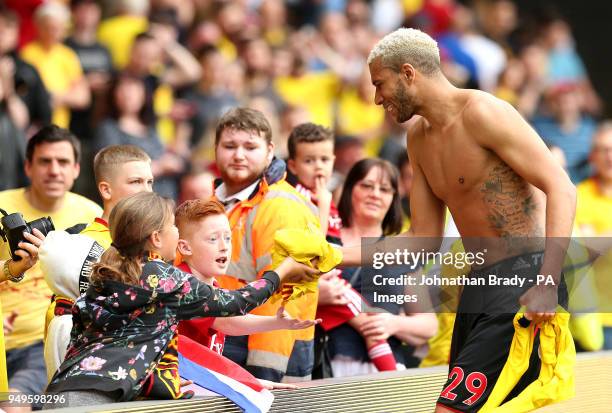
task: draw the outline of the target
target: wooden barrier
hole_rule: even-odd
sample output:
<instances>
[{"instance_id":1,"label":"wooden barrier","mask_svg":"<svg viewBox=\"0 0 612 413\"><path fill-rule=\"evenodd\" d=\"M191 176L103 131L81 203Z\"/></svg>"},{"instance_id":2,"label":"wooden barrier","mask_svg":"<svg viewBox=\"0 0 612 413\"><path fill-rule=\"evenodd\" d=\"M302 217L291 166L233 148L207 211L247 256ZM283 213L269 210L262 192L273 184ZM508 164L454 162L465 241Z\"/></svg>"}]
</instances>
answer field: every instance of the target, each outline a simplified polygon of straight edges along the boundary
<instances>
[{"instance_id":1,"label":"wooden barrier","mask_svg":"<svg viewBox=\"0 0 612 413\"><path fill-rule=\"evenodd\" d=\"M447 375L447 366L429 368L414 369L398 372L389 372L351 378L319 380L301 384L300 390L275 391L275 400L270 412L325 413L337 412L346 413L368 413L387 412L409 413L432 412L437 398ZM581 353L577 356L576 377L576 397L567 401L542 408L537 412L548 413L563 413L572 412L605 413L612 412L612 350L607 352ZM208 397L182 401L157 401L122 403L111 405L88 407L86 411L95 412L139 413L160 412L203 412L212 413L239 412L235 405L221 397ZM84 408L63 409L62 412L85 412Z\"/></svg>"}]
</instances>

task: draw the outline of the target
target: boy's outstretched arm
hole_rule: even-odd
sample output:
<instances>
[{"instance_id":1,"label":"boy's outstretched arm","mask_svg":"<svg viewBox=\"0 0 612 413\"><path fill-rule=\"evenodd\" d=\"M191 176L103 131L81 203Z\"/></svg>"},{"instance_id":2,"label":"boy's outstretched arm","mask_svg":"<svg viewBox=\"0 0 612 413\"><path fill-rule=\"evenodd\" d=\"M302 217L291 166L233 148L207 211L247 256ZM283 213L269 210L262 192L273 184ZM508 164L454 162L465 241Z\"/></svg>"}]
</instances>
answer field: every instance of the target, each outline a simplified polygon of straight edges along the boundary
<instances>
[{"instance_id":1,"label":"boy's outstretched arm","mask_svg":"<svg viewBox=\"0 0 612 413\"><path fill-rule=\"evenodd\" d=\"M211 327L222 332L227 335L238 336L243 335L247 335L275 330L289 329L294 330L308 328L321 322L321 319L313 320L301 320L293 318L284 310L284 307L280 307L276 316L262 316L250 314L242 316L223 318L217 318Z\"/></svg>"}]
</instances>

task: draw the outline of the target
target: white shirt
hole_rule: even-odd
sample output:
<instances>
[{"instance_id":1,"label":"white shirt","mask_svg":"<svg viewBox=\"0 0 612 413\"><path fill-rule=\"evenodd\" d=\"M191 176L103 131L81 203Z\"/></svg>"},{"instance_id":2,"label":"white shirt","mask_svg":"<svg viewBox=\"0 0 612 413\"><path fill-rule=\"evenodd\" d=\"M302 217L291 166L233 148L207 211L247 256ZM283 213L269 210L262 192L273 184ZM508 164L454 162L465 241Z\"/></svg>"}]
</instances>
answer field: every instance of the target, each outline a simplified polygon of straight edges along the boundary
<instances>
[{"instance_id":1,"label":"white shirt","mask_svg":"<svg viewBox=\"0 0 612 413\"><path fill-rule=\"evenodd\" d=\"M227 186L223 183L218 187L216 188L215 193L216 198L224 205L227 213L229 213L239 202L247 200L253 192L259 183L260 183L261 179L258 179L252 184L237 193L233 194L227 194Z\"/></svg>"}]
</instances>

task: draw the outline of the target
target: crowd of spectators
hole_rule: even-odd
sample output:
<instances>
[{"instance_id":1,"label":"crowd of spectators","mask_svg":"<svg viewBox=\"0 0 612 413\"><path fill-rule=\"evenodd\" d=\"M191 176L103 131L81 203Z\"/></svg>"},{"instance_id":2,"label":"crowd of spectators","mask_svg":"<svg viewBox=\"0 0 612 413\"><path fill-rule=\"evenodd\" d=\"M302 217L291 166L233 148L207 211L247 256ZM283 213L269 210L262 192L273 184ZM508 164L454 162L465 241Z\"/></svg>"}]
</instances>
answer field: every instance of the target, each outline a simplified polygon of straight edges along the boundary
<instances>
[{"instance_id":1,"label":"crowd of spectators","mask_svg":"<svg viewBox=\"0 0 612 413\"><path fill-rule=\"evenodd\" d=\"M73 191L100 203L93 172L93 156L108 145L129 144L141 147L151 158L155 192L179 201L213 195L213 179L219 175L214 162L215 129L222 114L238 106L260 110L271 124L275 155L286 160L288 136L295 127L308 121L334 130L335 165L329 188L340 202L340 190L351 167L363 158L384 158L397 166L400 174L394 177L400 196L395 201L409 218L408 195L411 178L410 164L405 155L407 124L397 125L375 101L366 60L373 45L385 34L401 26L418 28L432 35L439 43L444 74L458 87L482 89L512 104L531 124L565 166L572 181L580 188L576 230L589 236L610 234L612 225L608 212L612 206L611 124L601 121L602 103L592 85L567 21L552 8L542 8L539 12L524 16L512 0L338 0L304 1L258 0L214 1L192 0L0 0L0 191L28 185L25 169L27 140L50 123L70 129L81 142L80 174ZM612 319L604 335L607 347L612 347ZM590 342L583 349L597 349L604 345Z\"/></svg>"},{"instance_id":2,"label":"crowd of spectators","mask_svg":"<svg viewBox=\"0 0 612 413\"><path fill-rule=\"evenodd\" d=\"M112 143L137 143L153 158L157 192L177 199L201 183L192 176L202 173L214 173L211 139L218 118L231 107L246 106L261 110L273 125L276 156L286 157L286 139L294 126L307 121L333 128L338 141L337 186L350 165L365 156L381 156L395 162L405 143L405 129L390 122L382 108L375 106L365 59L373 44L384 34L402 25L419 28L433 35L439 41L445 74L459 87L481 88L511 103L528 119L548 144L561 148L572 180L577 184L591 174L587 158L601 105L575 47L570 26L559 14L543 7L541 13L523 16L511 0L411 0L399 1L331 0L318 2L267 0L255 1L91 0L6 2L0 13L0 69L2 105L0 116L6 142L18 157L3 160L3 190L23 183L23 141L49 121L72 130L80 139L84 149L83 172L74 190L93 199L97 196L91 173L90 159L97 150Z\"/></svg>"}]
</instances>

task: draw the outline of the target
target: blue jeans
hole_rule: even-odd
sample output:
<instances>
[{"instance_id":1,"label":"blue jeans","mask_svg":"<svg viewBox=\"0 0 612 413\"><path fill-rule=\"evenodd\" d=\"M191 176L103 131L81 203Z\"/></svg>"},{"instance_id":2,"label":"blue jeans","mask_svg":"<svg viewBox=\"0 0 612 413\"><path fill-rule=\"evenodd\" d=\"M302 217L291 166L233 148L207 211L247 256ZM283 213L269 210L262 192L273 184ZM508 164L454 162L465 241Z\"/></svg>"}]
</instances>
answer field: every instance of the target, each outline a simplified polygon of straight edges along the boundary
<instances>
[{"instance_id":1,"label":"blue jeans","mask_svg":"<svg viewBox=\"0 0 612 413\"><path fill-rule=\"evenodd\" d=\"M34 395L43 394L47 384L47 373L44 359L43 342L41 341L25 347L13 349L6 352L6 359L9 384L9 389L16 389L27 395ZM40 410L43 405L34 403L31 408L34 410Z\"/></svg>"},{"instance_id":2,"label":"blue jeans","mask_svg":"<svg viewBox=\"0 0 612 413\"><path fill-rule=\"evenodd\" d=\"M612 350L612 327L610 327L604 326L604 345L603 349L606 350Z\"/></svg>"},{"instance_id":3,"label":"blue jeans","mask_svg":"<svg viewBox=\"0 0 612 413\"><path fill-rule=\"evenodd\" d=\"M6 356L7 370L9 382L9 388L17 389L26 394L42 394L47 384L47 375L43 352L43 342L41 341L25 347L12 349L6 352Z\"/></svg>"},{"instance_id":4,"label":"blue jeans","mask_svg":"<svg viewBox=\"0 0 612 413\"><path fill-rule=\"evenodd\" d=\"M227 336L224 345L223 355L246 369L257 378L278 382L282 380L285 375L296 378L305 378L309 379L312 373L314 361L314 340L306 341L297 340L289 359L286 373L269 368L254 366L247 366L246 363L248 355L248 336Z\"/></svg>"}]
</instances>

